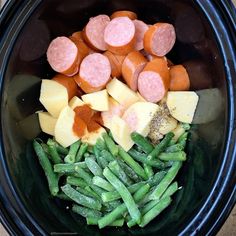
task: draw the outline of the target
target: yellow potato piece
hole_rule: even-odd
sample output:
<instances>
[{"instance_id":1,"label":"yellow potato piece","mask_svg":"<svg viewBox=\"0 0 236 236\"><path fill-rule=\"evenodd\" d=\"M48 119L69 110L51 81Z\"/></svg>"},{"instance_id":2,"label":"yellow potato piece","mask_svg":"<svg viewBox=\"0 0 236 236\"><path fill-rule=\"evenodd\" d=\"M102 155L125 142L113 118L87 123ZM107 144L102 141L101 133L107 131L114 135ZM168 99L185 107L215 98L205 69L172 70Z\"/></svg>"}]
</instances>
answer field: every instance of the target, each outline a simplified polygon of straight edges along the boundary
<instances>
[{"instance_id":1,"label":"yellow potato piece","mask_svg":"<svg viewBox=\"0 0 236 236\"><path fill-rule=\"evenodd\" d=\"M129 127L124 120L117 116L114 116L112 119L111 127L110 129L112 133L114 139L116 143L117 143L126 151L128 151L134 144L134 143L131 138L130 133L131 135L131 131Z\"/></svg>"},{"instance_id":2,"label":"yellow potato piece","mask_svg":"<svg viewBox=\"0 0 236 236\"><path fill-rule=\"evenodd\" d=\"M121 117L123 114L125 110L124 107L111 97L109 97L109 110L107 111L101 112L101 116L103 120L103 125L108 128L110 129L112 121L113 116L117 115L117 116Z\"/></svg>"},{"instance_id":3,"label":"yellow potato piece","mask_svg":"<svg viewBox=\"0 0 236 236\"><path fill-rule=\"evenodd\" d=\"M90 145L95 145L98 138L102 138L103 133L106 133L106 130L102 127L99 128L99 129L93 132L88 132L82 137L81 141L84 143L88 143Z\"/></svg>"},{"instance_id":4,"label":"yellow potato piece","mask_svg":"<svg viewBox=\"0 0 236 236\"><path fill-rule=\"evenodd\" d=\"M37 112L39 120L40 126L43 132L48 134L54 136L55 127L57 120L58 119L53 117L47 112Z\"/></svg>"},{"instance_id":5,"label":"yellow potato piece","mask_svg":"<svg viewBox=\"0 0 236 236\"><path fill-rule=\"evenodd\" d=\"M79 140L79 137L74 133L73 128L75 113L69 106L66 106L61 112L56 123L55 128L55 138L58 143L65 147L67 147Z\"/></svg>"},{"instance_id":6,"label":"yellow potato piece","mask_svg":"<svg viewBox=\"0 0 236 236\"><path fill-rule=\"evenodd\" d=\"M93 110L100 111L108 111L109 109L108 94L106 89L104 89L104 90L88 94L86 94L82 96L81 97L84 102L90 105Z\"/></svg>"},{"instance_id":7,"label":"yellow potato piece","mask_svg":"<svg viewBox=\"0 0 236 236\"><path fill-rule=\"evenodd\" d=\"M129 127L130 127L132 131L135 131L139 133L144 136L147 136L150 130L150 123L154 116L157 111L159 111L160 107L156 104L149 102L137 102L132 105L127 109L122 117L126 122Z\"/></svg>"},{"instance_id":8,"label":"yellow potato piece","mask_svg":"<svg viewBox=\"0 0 236 236\"><path fill-rule=\"evenodd\" d=\"M44 79L42 81L40 93L40 97L39 99L42 104L51 115L56 118L58 117L62 109L66 107L68 104L68 96L67 89L62 85L57 82L52 80L48 80Z\"/></svg>"},{"instance_id":9,"label":"yellow potato piece","mask_svg":"<svg viewBox=\"0 0 236 236\"><path fill-rule=\"evenodd\" d=\"M138 95L125 84L119 80L115 78L114 78L106 85L107 91L111 97L112 97L118 102L127 108L134 103L139 101L140 97L139 99Z\"/></svg>"},{"instance_id":10,"label":"yellow potato piece","mask_svg":"<svg viewBox=\"0 0 236 236\"><path fill-rule=\"evenodd\" d=\"M164 135L172 131L176 128L178 123L177 120L172 117L166 116L168 117L164 118L160 124L159 128L159 132L163 135Z\"/></svg>"},{"instance_id":11,"label":"yellow potato piece","mask_svg":"<svg viewBox=\"0 0 236 236\"><path fill-rule=\"evenodd\" d=\"M178 92L168 92L167 96L167 100L166 103L171 115L176 119L181 122L187 123L191 123L193 119L198 102L199 98L198 96L195 92L191 91L186 91L182 92L176 91Z\"/></svg>"},{"instance_id":12,"label":"yellow potato piece","mask_svg":"<svg viewBox=\"0 0 236 236\"><path fill-rule=\"evenodd\" d=\"M77 106L81 106L85 104L81 99L76 96L74 96L69 102L69 107L70 105L71 109L75 110L73 109L77 107Z\"/></svg>"}]
</instances>

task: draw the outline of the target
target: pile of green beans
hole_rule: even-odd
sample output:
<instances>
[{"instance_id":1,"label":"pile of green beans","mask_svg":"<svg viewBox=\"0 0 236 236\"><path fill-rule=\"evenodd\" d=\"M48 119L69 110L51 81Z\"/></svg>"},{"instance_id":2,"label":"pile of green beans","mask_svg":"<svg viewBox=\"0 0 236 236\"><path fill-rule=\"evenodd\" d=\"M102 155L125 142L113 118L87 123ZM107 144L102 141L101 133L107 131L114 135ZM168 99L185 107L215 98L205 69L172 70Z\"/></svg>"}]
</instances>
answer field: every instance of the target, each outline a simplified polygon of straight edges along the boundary
<instances>
[{"instance_id":1,"label":"pile of green beans","mask_svg":"<svg viewBox=\"0 0 236 236\"><path fill-rule=\"evenodd\" d=\"M175 134L170 132L155 146L150 143L148 139L135 132L130 135L135 144L128 152L114 142L112 136L105 133L102 138L98 139L96 144L92 147L80 141L74 143L68 148L61 147L54 139L48 139L46 143L39 139L33 140L33 146L42 167L45 173L49 189L51 195L65 201L71 202L71 211L85 218L88 225L97 225L100 229L106 227L122 227L126 221L128 227L132 227L136 225L140 227L144 227L171 204L171 196L179 189L178 184L175 180L183 162L187 159L184 151L188 134L188 128L176 143L171 141Z\"/></svg>"}]
</instances>

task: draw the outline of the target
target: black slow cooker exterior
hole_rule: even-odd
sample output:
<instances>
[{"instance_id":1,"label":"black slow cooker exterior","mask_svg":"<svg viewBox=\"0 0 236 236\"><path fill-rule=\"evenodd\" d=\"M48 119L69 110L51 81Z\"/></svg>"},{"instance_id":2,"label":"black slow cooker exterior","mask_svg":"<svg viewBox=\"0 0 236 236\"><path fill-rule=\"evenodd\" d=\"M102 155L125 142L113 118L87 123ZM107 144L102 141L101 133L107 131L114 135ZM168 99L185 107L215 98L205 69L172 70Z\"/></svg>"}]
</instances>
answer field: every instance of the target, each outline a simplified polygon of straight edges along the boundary
<instances>
[{"instance_id":1,"label":"black slow cooker exterior","mask_svg":"<svg viewBox=\"0 0 236 236\"><path fill-rule=\"evenodd\" d=\"M236 122L235 118L236 86L236 13L232 2L224 0L92 0L9 0L0 13L0 69L1 115L0 166L0 220L11 235L46 235L58 233L84 235L212 235L217 233L232 209L236 200ZM45 52L51 39L59 35L69 35L73 32L81 29L91 16L102 13L109 14L118 9L128 9L137 12L139 18L147 22L152 23L159 21L166 21L174 24L177 34L177 41L172 53L167 56L175 63L183 63L194 80L192 86L194 90L210 88L217 88L221 95L221 111L218 117L204 124L193 126L188 146L188 159L178 178L183 187L174 198L173 204L153 222L143 229L134 228L108 229L100 231L95 227L87 227L84 220L68 211L66 203L50 198L44 174L41 169L32 148L31 141L34 136L41 135L36 115L33 113L42 108L38 101L41 78L51 78L54 72L49 67L45 56Z\"/></svg>"}]
</instances>

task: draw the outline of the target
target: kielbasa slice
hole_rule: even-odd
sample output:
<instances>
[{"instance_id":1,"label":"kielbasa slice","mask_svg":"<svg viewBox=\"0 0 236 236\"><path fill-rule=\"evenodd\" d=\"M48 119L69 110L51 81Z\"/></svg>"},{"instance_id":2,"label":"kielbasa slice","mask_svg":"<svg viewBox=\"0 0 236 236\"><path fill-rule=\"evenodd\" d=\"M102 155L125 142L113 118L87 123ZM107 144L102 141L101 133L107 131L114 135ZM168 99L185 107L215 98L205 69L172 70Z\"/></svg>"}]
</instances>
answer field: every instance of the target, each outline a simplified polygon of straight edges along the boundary
<instances>
[{"instance_id":1,"label":"kielbasa slice","mask_svg":"<svg viewBox=\"0 0 236 236\"><path fill-rule=\"evenodd\" d=\"M127 17L117 17L110 21L110 22L105 29L104 34L104 39L106 43L108 46L108 50L116 54L121 55L126 55L134 49L135 37L135 27L133 22Z\"/></svg>"},{"instance_id":2,"label":"kielbasa slice","mask_svg":"<svg viewBox=\"0 0 236 236\"><path fill-rule=\"evenodd\" d=\"M175 43L176 39L175 29L174 29L173 25L166 23L156 23L147 30L144 36L144 48L148 53L161 57L166 55L173 47Z\"/></svg>"},{"instance_id":3,"label":"kielbasa slice","mask_svg":"<svg viewBox=\"0 0 236 236\"><path fill-rule=\"evenodd\" d=\"M110 17L112 19L119 17L127 17L132 20L133 20L137 19L137 14L131 11L123 10L121 11L117 11L113 13Z\"/></svg>"},{"instance_id":4,"label":"kielbasa slice","mask_svg":"<svg viewBox=\"0 0 236 236\"><path fill-rule=\"evenodd\" d=\"M189 90L190 86L190 80L187 72L184 66L180 65L170 66L170 91L185 91Z\"/></svg>"},{"instance_id":5,"label":"kielbasa slice","mask_svg":"<svg viewBox=\"0 0 236 236\"><path fill-rule=\"evenodd\" d=\"M147 101L155 103L161 100L165 95L169 88L170 80L169 70L168 68L166 59L162 58L156 58L151 61L147 63L143 70L139 75L138 80L138 89L140 93Z\"/></svg>"},{"instance_id":6,"label":"kielbasa slice","mask_svg":"<svg viewBox=\"0 0 236 236\"><path fill-rule=\"evenodd\" d=\"M149 26L142 21L140 20L133 20L133 22L135 26L135 42L134 49L138 51L143 49L144 48L143 41L145 32L148 30Z\"/></svg>"},{"instance_id":7,"label":"kielbasa slice","mask_svg":"<svg viewBox=\"0 0 236 236\"><path fill-rule=\"evenodd\" d=\"M89 93L98 91L104 88L109 80L110 79L111 71L111 66L109 61L107 57L99 53L94 53L85 57L80 66L79 76L75 76L75 80L84 92Z\"/></svg>"},{"instance_id":8,"label":"kielbasa slice","mask_svg":"<svg viewBox=\"0 0 236 236\"><path fill-rule=\"evenodd\" d=\"M113 52L107 51L102 55L105 55L108 59L111 65L111 73L112 77L120 77L122 73L121 70L123 61L124 61L125 56L121 55L117 55L112 53Z\"/></svg>"},{"instance_id":9,"label":"kielbasa slice","mask_svg":"<svg viewBox=\"0 0 236 236\"><path fill-rule=\"evenodd\" d=\"M87 42L89 46L96 50L100 50L103 51L107 50L107 46L104 40L104 31L107 25L109 24L110 20L109 16L105 15L98 15L98 16L90 18L90 19L85 28L83 32L85 33L83 35L86 42Z\"/></svg>"},{"instance_id":10,"label":"kielbasa slice","mask_svg":"<svg viewBox=\"0 0 236 236\"><path fill-rule=\"evenodd\" d=\"M122 75L126 83L133 91L137 91L138 87L138 77L140 73L143 69L147 62L147 61L143 55L139 52L137 51L133 51L126 56L122 65Z\"/></svg>"},{"instance_id":11,"label":"kielbasa slice","mask_svg":"<svg viewBox=\"0 0 236 236\"><path fill-rule=\"evenodd\" d=\"M51 42L47 50L47 60L54 71L70 76L72 76L78 72L78 50L74 42L68 38L63 36L62 37L58 37L51 41Z\"/></svg>"}]
</instances>

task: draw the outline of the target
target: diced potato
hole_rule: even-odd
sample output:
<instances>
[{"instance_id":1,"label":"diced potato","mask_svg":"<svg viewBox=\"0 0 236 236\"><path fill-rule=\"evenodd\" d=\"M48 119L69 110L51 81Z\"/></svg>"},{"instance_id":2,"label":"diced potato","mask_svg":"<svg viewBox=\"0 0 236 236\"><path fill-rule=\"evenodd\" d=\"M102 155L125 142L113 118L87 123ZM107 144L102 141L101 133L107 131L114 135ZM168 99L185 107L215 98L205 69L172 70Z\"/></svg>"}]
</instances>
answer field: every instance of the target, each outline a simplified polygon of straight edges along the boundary
<instances>
[{"instance_id":1,"label":"diced potato","mask_svg":"<svg viewBox=\"0 0 236 236\"><path fill-rule=\"evenodd\" d=\"M174 130L177 126L177 120L172 117L168 116L166 117L162 120L162 121L159 126L159 132L163 135L164 135Z\"/></svg>"},{"instance_id":2,"label":"diced potato","mask_svg":"<svg viewBox=\"0 0 236 236\"><path fill-rule=\"evenodd\" d=\"M139 98L139 101L143 102L147 102L141 95L138 91L137 93L136 93Z\"/></svg>"},{"instance_id":3,"label":"diced potato","mask_svg":"<svg viewBox=\"0 0 236 236\"><path fill-rule=\"evenodd\" d=\"M178 124L176 128L173 130L172 131L174 134L173 140L176 142L177 142L179 138L185 131L185 130L182 125L183 124Z\"/></svg>"},{"instance_id":4,"label":"diced potato","mask_svg":"<svg viewBox=\"0 0 236 236\"><path fill-rule=\"evenodd\" d=\"M79 137L74 133L73 128L75 113L69 106L66 106L61 112L56 123L55 128L55 138L58 143L65 147L67 147L79 140Z\"/></svg>"},{"instance_id":5,"label":"diced potato","mask_svg":"<svg viewBox=\"0 0 236 236\"><path fill-rule=\"evenodd\" d=\"M54 136L55 127L57 120L58 119L53 117L47 112L38 112L38 115L40 126L43 132L44 132L50 135Z\"/></svg>"},{"instance_id":6,"label":"diced potato","mask_svg":"<svg viewBox=\"0 0 236 236\"><path fill-rule=\"evenodd\" d=\"M68 96L67 89L62 85L57 82L52 80L48 80L44 79L45 80L42 80L40 95L39 101L40 99L40 101L46 109L53 117L57 118L59 115L62 109L66 107L68 104Z\"/></svg>"},{"instance_id":7,"label":"diced potato","mask_svg":"<svg viewBox=\"0 0 236 236\"><path fill-rule=\"evenodd\" d=\"M156 112L158 112L160 108L158 105L150 102L138 102L132 105L127 109L122 117L126 122L129 127L130 127L131 131L135 131L139 133L144 136L147 136L150 130L150 123L154 116Z\"/></svg>"},{"instance_id":8,"label":"diced potato","mask_svg":"<svg viewBox=\"0 0 236 236\"><path fill-rule=\"evenodd\" d=\"M125 108L115 100L111 97L109 97L109 110L107 111L101 112L101 114L103 121L104 126L110 129L112 121L113 116L117 115L117 116L121 117L123 114L125 110Z\"/></svg>"},{"instance_id":9,"label":"diced potato","mask_svg":"<svg viewBox=\"0 0 236 236\"><path fill-rule=\"evenodd\" d=\"M107 132L106 131L103 127L100 127L99 129L93 132L88 132L82 137L81 141L84 143L88 143L90 145L95 145L98 138L102 138L103 133Z\"/></svg>"},{"instance_id":10,"label":"diced potato","mask_svg":"<svg viewBox=\"0 0 236 236\"><path fill-rule=\"evenodd\" d=\"M130 133L131 135L131 131L129 127L124 120L117 116L114 116L112 119L111 126L110 130L111 130L113 137L116 142L117 143L126 151L128 151L134 144L134 143L131 138Z\"/></svg>"},{"instance_id":11,"label":"diced potato","mask_svg":"<svg viewBox=\"0 0 236 236\"><path fill-rule=\"evenodd\" d=\"M81 99L76 96L74 96L69 102L69 106L74 110L75 107L84 105L85 104Z\"/></svg>"},{"instance_id":12,"label":"diced potato","mask_svg":"<svg viewBox=\"0 0 236 236\"><path fill-rule=\"evenodd\" d=\"M131 90L128 86L117 79L115 78L113 78L107 85L106 87L109 94L111 96L118 102L127 108L134 103L139 101L140 98L139 98L135 92Z\"/></svg>"},{"instance_id":13,"label":"diced potato","mask_svg":"<svg viewBox=\"0 0 236 236\"><path fill-rule=\"evenodd\" d=\"M194 115L198 102L199 98L197 94L195 92L191 91L185 91L183 92L168 92L167 97L167 106L172 116L179 121L186 123L191 123L193 119Z\"/></svg>"},{"instance_id":14,"label":"diced potato","mask_svg":"<svg viewBox=\"0 0 236 236\"><path fill-rule=\"evenodd\" d=\"M104 90L88 94L86 94L81 97L83 101L91 106L91 108L97 111L108 111L109 109L108 94L106 89L104 89Z\"/></svg>"}]
</instances>

